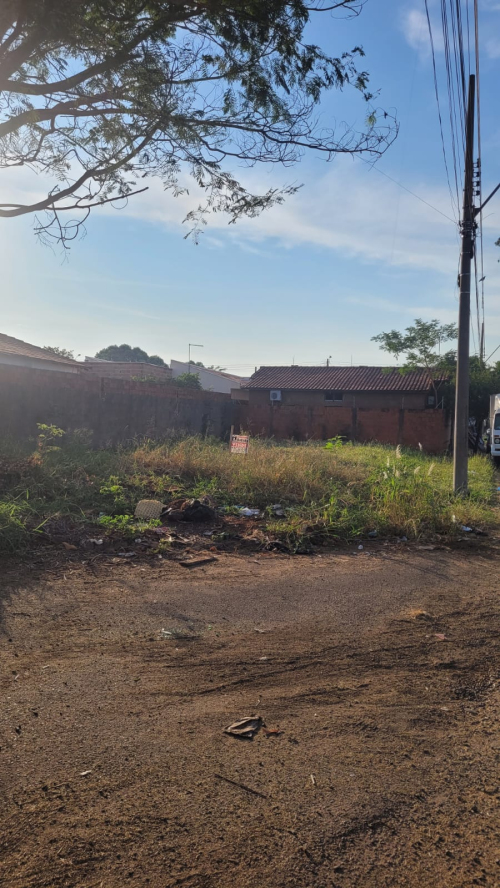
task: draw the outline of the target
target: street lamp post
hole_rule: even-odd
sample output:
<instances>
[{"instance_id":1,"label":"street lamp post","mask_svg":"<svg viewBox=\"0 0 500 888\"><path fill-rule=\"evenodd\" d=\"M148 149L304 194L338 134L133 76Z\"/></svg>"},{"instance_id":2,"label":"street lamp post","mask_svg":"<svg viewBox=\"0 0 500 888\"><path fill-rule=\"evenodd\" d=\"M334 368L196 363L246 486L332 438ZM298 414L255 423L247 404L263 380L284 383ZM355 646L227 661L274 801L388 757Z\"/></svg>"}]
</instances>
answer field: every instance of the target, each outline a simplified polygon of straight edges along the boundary
<instances>
[{"instance_id":1,"label":"street lamp post","mask_svg":"<svg viewBox=\"0 0 500 888\"><path fill-rule=\"evenodd\" d=\"M203 347L205 346L199 344L189 343L188 346L188 372L190 375L191 371L190 365L191 363L191 348L194 347Z\"/></svg>"}]
</instances>

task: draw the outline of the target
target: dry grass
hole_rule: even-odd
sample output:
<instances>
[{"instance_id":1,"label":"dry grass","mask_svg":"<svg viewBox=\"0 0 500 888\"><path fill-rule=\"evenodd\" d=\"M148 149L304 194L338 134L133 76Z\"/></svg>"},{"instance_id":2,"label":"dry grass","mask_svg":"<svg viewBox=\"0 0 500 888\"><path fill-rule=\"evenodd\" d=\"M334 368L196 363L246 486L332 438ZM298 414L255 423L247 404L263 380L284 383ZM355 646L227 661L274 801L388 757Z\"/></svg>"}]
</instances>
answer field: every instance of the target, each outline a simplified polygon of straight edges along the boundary
<instances>
[{"instance_id":1,"label":"dry grass","mask_svg":"<svg viewBox=\"0 0 500 888\"><path fill-rule=\"evenodd\" d=\"M100 512L112 516L132 514L138 498L157 497L166 502L179 496L211 495L222 509L246 505L264 510L267 533L286 540L293 549L307 541L327 538L351 540L375 530L379 536L405 535L409 538L426 538L439 533L449 539L460 534L462 525L485 527L496 522L492 504L496 497L493 465L489 459L480 456L470 459L470 496L456 499L451 492L451 460L377 445L344 445L327 450L319 443L286 446L264 441L253 441L248 455L231 454L226 444L198 438L190 438L160 445L151 442L122 451L93 451L81 441L64 440L60 450L22 459L19 448L0 450L1 464L4 469L3 493L0 497L0 550L14 551L28 543L34 531L47 521L66 516L69 521L88 523L96 520ZM275 520L270 507L279 502L285 509L286 519Z\"/></svg>"},{"instance_id":2,"label":"dry grass","mask_svg":"<svg viewBox=\"0 0 500 888\"><path fill-rule=\"evenodd\" d=\"M254 441L247 455L231 454L224 445L191 438L175 444L156 447L142 447L127 455L127 471L141 475L148 473L168 479L170 483L199 494L210 493L223 503L246 505L263 509L277 502L290 508L289 531L299 535L307 532L307 527L324 530L333 536L348 539L375 529L381 534L395 533L414 538L429 533L455 534L464 525L484 525L494 520L491 508L494 486L494 473L491 461L481 456L470 460L470 496L464 500L451 494L452 468L449 458L433 458L418 452L407 452L379 445L346 445L327 450L320 444L280 446L272 442ZM274 532L283 531L283 522L270 526Z\"/></svg>"}]
</instances>

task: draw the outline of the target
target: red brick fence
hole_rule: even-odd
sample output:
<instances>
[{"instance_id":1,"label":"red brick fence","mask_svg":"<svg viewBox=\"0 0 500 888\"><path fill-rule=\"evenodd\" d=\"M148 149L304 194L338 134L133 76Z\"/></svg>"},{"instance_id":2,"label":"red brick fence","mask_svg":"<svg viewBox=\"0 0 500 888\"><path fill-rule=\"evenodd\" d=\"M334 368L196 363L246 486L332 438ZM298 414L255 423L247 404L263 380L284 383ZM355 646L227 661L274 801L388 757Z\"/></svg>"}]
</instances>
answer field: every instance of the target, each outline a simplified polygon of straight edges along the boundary
<instances>
[{"instance_id":1,"label":"red brick fence","mask_svg":"<svg viewBox=\"0 0 500 888\"><path fill-rule=\"evenodd\" d=\"M274 437L279 440L288 439L302 440L315 439L324 440L340 435L349 440L364 442L376 441L387 444L417 448L420 443L425 452L442 453L448 449L450 440L450 420L445 410L425 409L427 410L384 408L376 409L343 407L291 406L271 403L267 405L246 405L242 407L241 428L248 430L250 434Z\"/></svg>"}]
</instances>

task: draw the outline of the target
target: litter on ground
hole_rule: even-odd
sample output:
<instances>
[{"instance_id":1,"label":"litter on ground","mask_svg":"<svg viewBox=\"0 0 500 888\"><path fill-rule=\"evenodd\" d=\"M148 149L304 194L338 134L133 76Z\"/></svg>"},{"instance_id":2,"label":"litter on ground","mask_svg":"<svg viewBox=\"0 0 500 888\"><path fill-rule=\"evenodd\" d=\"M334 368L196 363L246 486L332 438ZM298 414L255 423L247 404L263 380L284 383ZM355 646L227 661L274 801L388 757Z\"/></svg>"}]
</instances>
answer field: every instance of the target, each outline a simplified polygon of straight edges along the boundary
<instances>
[{"instance_id":1,"label":"litter on ground","mask_svg":"<svg viewBox=\"0 0 500 888\"><path fill-rule=\"evenodd\" d=\"M135 511L135 517L140 519L153 520L159 519L166 508L164 504L156 500L145 500L138 501Z\"/></svg>"},{"instance_id":2,"label":"litter on ground","mask_svg":"<svg viewBox=\"0 0 500 888\"><path fill-rule=\"evenodd\" d=\"M224 733L243 739L252 739L262 726L263 722L261 716L244 718L236 722L224 729Z\"/></svg>"}]
</instances>

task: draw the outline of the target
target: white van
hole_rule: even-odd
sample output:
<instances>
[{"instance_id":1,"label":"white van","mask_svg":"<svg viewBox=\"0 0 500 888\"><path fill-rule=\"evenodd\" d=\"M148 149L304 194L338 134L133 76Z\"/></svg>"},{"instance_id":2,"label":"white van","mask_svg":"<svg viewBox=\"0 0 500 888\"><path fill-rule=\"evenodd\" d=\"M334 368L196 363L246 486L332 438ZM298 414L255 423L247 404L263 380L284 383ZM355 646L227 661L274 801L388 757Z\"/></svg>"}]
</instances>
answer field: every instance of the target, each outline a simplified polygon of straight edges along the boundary
<instances>
[{"instance_id":1,"label":"white van","mask_svg":"<svg viewBox=\"0 0 500 888\"><path fill-rule=\"evenodd\" d=\"M500 461L500 394L490 395L490 433L491 455L496 461Z\"/></svg>"}]
</instances>

